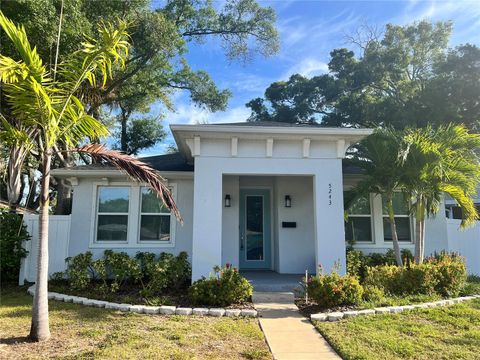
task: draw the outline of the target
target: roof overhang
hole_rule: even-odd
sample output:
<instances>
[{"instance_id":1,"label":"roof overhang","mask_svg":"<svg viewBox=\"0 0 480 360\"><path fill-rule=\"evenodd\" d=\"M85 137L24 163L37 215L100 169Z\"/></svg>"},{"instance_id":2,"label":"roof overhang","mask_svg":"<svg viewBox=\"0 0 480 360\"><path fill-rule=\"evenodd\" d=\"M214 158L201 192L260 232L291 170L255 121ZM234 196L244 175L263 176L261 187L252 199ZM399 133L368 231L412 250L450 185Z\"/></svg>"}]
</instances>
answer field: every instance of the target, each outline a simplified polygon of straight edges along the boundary
<instances>
[{"instance_id":1,"label":"roof overhang","mask_svg":"<svg viewBox=\"0 0 480 360\"><path fill-rule=\"evenodd\" d=\"M291 140L307 138L313 140L330 141L345 140L345 142L352 144L356 143L365 137L373 133L373 129L340 128L322 127L312 127L304 126L300 127L268 126L245 126L233 125L203 124L197 125L171 124L170 128L180 151L190 160L192 159L191 151L186 141L196 136L213 139L229 139L236 136L238 139L261 140L272 138L279 140Z\"/></svg>"}]
</instances>

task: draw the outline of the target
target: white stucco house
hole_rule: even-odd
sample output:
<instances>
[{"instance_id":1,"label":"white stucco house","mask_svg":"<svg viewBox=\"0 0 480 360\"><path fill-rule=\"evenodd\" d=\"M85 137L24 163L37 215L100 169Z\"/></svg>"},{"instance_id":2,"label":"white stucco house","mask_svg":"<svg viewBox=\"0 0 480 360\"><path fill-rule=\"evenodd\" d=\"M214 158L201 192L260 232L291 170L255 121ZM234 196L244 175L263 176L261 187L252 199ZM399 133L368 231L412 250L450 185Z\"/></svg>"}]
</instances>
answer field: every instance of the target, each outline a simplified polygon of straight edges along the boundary
<instances>
[{"instance_id":1,"label":"white stucco house","mask_svg":"<svg viewBox=\"0 0 480 360\"><path fill-rule=\"evenodd\" d=\"M382 210L381 196L360 199L350 210L349 222L345 223L343 193L355 185L362 175L357 169L342 165L347 148L372 132L368 129L331 128L274 123L235 123L208 125L170 125L179 153L142 158L166 179L184 220L183 226L163 207L146 186L131 181L118 170L100 165L79 166L74 168L53 170L51 175L68 180L74 190L71 216L52 216L50 244L50 272L65 270L64 258L91 250L97 258L106 249L125 251L132 255L139 251L188 253L192 264L193 280L209 274L214 266L229 263L241 269L270 270L284 274L298 274L306 271L315 272L319 263L328 271L336 262L345 270L346 240L355 240L355 247L367 252L383 252L392 247L388 224ZM442 250L454 250L451 244L455 224L450 226L444 210L437 217L427 220L426 254ZM403 248L414 249L413 224L399 195L396 204L399 233ZM28 246L33 250L24 262L19 278L33 281L35 272L35 241ZM27 219L27 226L35 239L36 218ZM472 245L473 252L480 258L480 248ZM475 262L470 272L480 272Z\"/></svg>"}]
</instances>

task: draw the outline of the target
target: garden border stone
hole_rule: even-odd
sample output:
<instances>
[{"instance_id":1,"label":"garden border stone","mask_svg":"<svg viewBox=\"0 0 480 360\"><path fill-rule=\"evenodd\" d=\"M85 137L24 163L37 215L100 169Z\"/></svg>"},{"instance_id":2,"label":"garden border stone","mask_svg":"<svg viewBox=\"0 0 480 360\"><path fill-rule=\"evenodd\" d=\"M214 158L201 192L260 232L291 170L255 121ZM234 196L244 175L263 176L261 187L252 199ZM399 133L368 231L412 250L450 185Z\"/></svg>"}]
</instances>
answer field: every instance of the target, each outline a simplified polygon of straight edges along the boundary
<instances>
[{"instance_id":1,"label":"garden border stone","mask_svg":"<svg viewBox=\"0 0 480 360\"><path fill-rule=\"evenodd\" d=\"M433 302L428 302L424 303L399 306L395 306L377 307L373 309L354 310L318 313L309 315L312 321L338 321L344 318L346 319L362 315L371 315L394 314L409 310L430 308L448 306L458 304L462 302L480 298L480 294L475 294L477 295L466 296L441 300Z\"/></svg>"},{"instance_id":2,"label":"garden border stone","mask_svg":"<svg viewBox=\"0 0 480 360\"><path fill-rule=\"evenodd\" d=\"M253 309L243 309L205 308L196 308L169 306L156 306L136 305L121 303L115 303L101 300L89 299L84 297L62 294L54 292L48 292L48 299L51 300L61 301L69 303L113 310L118 310L124 312L132 312L142 314L182 315L187 316L193 315L200 316L208 315L218 317L226 316L231 317L237 317L241 316L246 317L258 317L258 312ZM31 285L27 290L27 293L33 297L35 293L35 285Z\"/></svg>"}]
</instances>

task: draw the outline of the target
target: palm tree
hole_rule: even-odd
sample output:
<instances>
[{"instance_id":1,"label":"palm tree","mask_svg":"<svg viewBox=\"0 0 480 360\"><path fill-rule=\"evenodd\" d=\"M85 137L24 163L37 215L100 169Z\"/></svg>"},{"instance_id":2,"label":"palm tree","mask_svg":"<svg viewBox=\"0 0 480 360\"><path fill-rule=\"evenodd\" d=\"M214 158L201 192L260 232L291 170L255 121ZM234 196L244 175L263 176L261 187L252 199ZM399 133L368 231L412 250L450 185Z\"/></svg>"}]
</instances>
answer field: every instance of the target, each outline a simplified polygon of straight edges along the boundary
<instances>
[{"instance_id":1,"label":"palm tree","mask_svg":"<svg viewBox=\"0 0 480 360\"><path fill-rule=\"evenodd\" d=\"M473 201L480 181L480 160L478 152L480 148L480 135L471 133L462 125L449 125L434 128L430 127L406 130L405 145L402 157L402 165L403 171L402 182L406 190L415 201L414 205L416 222L415 227L415 261L420 264L424 259L425 220L427 216L438 213L440 204L443 194L449 194L459 205L463 213L461 227L464 228L473 224L479 217Z\"/></svg>"},{"instance_id":2,"label":"palm tree","mask_svg":"<svg viewBox=\"0 0 480 360\"><path fill-rule=\"evenodd\" d=\"M119 20L116 25L108 24L99 27L99 40L85 38L82 49L74 53L63 63L58 66L58 76L62 81L52 79L35 49L30 44L23 27L15 25L0 12L0 26L14 45L20 56L18 61L0 54L0 79L3 83L3 91L12 110L12 114L22 126L12 126L1 113L2 130L1 139L19 143L29 148L37 147L42 160L42 174L40 196L39 235L39 243L37 264L36 289L33 303L32 320L30 335L31 339L37 341L47 340L50 336L48 316L48 234L50 167L57 144L63 144L71 148L88 139L98 139L108 134L107 128L94 118L86 114L83 104L75 95L83 83L87 81L94 86L97 80L97 74L101 75L104 85L116 63L122 65L128 53L128 36L125 22ZM161 178L148 166L123 154L105 149L102 145L85 145L75 151L91 155L93 158L111 163L124 171L133 178L147 183L156 191L158 195L177 217L181 221L179 212L168 189Z\"/></svg>"},{"instance_id":3,"label":"palm tree","mask_svg":"<svg viewBox=\"0 0 480 360\"><path fill-rule=\"evenodd\" d=\"M393 202L394 192L401 187L401 177L402 171L399 156L402 146L402 134L392 129L378 129L371 135L362 140L354 150L352 162L364 170L364 176L354 190L356 197L361 196L369 196L370 192L379 195L385 198L387 207L394 251L396 257L396 261L399 266L403 265L397 232Z\"/></svg>"}]
</instances>

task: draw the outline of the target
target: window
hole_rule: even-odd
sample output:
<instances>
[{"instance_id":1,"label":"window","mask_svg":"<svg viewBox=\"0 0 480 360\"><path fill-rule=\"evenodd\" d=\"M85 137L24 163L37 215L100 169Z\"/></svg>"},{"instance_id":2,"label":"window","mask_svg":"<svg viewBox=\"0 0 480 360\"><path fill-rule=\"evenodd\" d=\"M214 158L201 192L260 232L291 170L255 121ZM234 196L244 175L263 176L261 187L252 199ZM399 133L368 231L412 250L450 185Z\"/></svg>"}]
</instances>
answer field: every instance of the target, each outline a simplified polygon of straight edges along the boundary
<instances>
[{"instance_id":1,"label":"window","mask_svg":"<svg viewBox=\"0 0 480 360\"><path fill-rule=\"evenodd\" d=\"M345 233L347 241L360 242L372 242L373 239L372 234L372 222L371 209L370 196L362 197L355 200L353 204L349 208L348 212L349 214L348 219L345 223Z\"/></svg>"},{"instance_id":2,"label":"window","mask_svg":"<svg viewBox=\"0 0 480 360\"><path fill-rule=\"evenodd\" d=\"M130 188L128 187L110 187L100 186L98 189L97 214L97 234L96 238L98 242L108 241L127 242Z\"/></svg>"},{"instance_id":3,"label":"window","mask_svg":"<svg viewBox=\"0 0 480 360\"><path fill-rule=\"evenodd\" d=\"M410 219L408 202L405 198L403 193L395 192L393 199L393 205L395 217L395 221L397 232L398 240L404 242L412 242L411 229L411 224ZM384 241L392 241L392 235L388 212L386 197L382 197L383 228L384 230Z\"/></svg>"},{"instance_id":4,"label":"window","mask_svg":"<svg viewBox=\"0 0 480 360\"><path fill-rule=\"evenodd\" d=\"M171 217L170 211L156 195L152 189L143 187L141 190L141 203L140 226L140 236L139 238L140 242L160 241L165 242L169 242L171 239L170 229Z\"/></svg>"}]
</instances>

